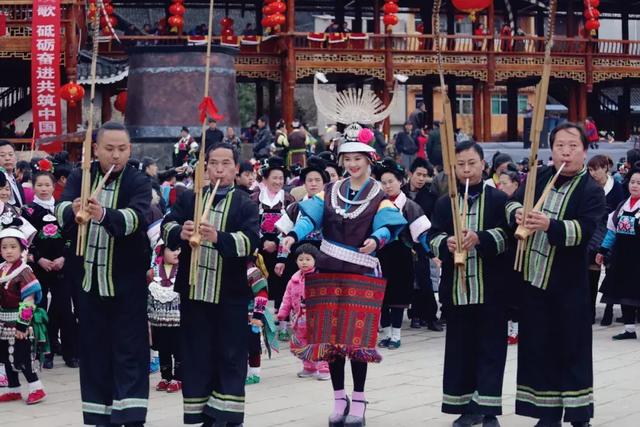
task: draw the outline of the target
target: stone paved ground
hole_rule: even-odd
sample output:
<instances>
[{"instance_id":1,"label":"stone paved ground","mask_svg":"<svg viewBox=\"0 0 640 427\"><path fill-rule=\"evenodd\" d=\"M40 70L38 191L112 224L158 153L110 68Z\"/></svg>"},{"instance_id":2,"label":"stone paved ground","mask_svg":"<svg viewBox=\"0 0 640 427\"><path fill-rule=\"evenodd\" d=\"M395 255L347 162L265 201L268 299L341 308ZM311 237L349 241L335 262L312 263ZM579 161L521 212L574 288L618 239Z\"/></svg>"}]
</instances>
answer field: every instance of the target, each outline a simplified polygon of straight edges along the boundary
<instances>
[{"instance_id":1,"label":"stone paved ground","mask_svg":"<svg viewBox=\"0 0 640 427\"><path fill-rule=\"evenodd\" d=\"M367 399L371 402L366 415L369 427L393 426L449 426L454 417L440 413L441 377L443 362L444 333L409 329L405 323L401 350L384 352L385 359L382 364L370 367L367 385ZM272 359L263 362L262 383L247 388L247 417L245 425L250 427L287 426L326 427L326 418L331 408L331 389L329 383L308 379L298 379L295 374L301 365L284 349ZM596 415L593 426L640 427L640 341L612 342L610 337L621 330L620 324L607 328L594 326L594 356ZM43 380L49 393L48 401L30 408L21 402L3 403L0 407L0 427L49 427L81 425L78 372L59 365L43 374ZM149 416L147 425L153 427L171 427L181 425L181 396L151 391ZM504 394L504 416L500 418L504 427L534 426L532 420L514 416L514 401L516 366L516 347L511 347L509 352L505 375ZM151 377L152 384L158 381L158 374Z\"/></svg>"}]
</instances>

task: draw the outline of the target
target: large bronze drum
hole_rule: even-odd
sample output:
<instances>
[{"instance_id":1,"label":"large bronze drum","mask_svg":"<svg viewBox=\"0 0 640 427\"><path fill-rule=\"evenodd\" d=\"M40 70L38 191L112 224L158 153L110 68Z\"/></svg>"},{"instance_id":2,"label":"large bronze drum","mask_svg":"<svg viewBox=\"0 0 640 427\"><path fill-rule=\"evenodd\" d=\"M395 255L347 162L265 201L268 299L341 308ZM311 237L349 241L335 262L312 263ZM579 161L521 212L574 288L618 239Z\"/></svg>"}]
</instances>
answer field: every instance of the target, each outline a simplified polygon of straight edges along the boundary
<instances>
[{"instance_id":1,"label":"large bronze drum","mask_svg":"<svg viewBox=\"0 0 640 427\"><path fill-rule=\"evenodd\" d=\"M178 139L182 126L188 126L194 138L200 136L202 123L199 123L199 105L202 100L204 91L206 51L204 47L188 46L142 46L131 48L129 54L128 97L125 116L126 124L134 140L153 140ZM236 74L234 64L235 49L212 45L209 92L224 119L218 123L218 128L224 131L224 127L232 126L239 131L240 123L236 90Z\"/></svg>"}]
</instances>

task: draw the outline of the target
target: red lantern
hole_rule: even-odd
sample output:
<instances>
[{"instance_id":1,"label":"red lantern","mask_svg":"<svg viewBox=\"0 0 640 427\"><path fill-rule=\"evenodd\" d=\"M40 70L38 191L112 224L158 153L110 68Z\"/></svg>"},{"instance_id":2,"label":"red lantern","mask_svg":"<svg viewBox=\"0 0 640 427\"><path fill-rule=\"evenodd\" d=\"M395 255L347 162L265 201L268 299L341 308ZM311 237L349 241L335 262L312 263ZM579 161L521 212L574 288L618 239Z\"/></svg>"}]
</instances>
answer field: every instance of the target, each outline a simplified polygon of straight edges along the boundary
<instances>
[{"instance_id":1,"label":"red lantern","mask_svg":"<svg viewBox=\"0 0 640 427\"><path fill-rule=\"evenodd\" d=\"M595 19L590 19L585 22L585 28L589 31L590 31L593 36L594 32L599 29L600 25L599 21Z\"/></svg>"},{"instance_id":2,"label":"red lantern","mask_svg":"<svg viewBox=\"0 0 640 427\"><path fill-rule=\"evenodd\" d=\"M104 9L107 15L109 15L113 14L114 10L114 9L113 5L109 4L104 4Z\"/></svg>"},{"instance_id":3,"label":"red lantern","mask_svg":"<svg viewBox=\"0 0 640 427\"><path fill-rule=\"evenodd\" d=\"M184 22L183 18L177 15L173 15L169 17L167 23L168 21L169 26L173 28L180 28L183 26Z\"/></svg>"},{"instance_id":4,"label":"red lantern","mask_svg":"<svg viewBox=\"0 0 640 427\"><path fill-rule=\"evenodd\" d=\"M477 12L489 7L491 3L491 0L451 0L455 8L461 11L469 13L471 21L475 21L475 16Z\"/></svg>"},{"instance_id":5,"label":"red lantern","mask_svg":"<svg viewBox=\"0 0 640 427\"><path fill-rule=\"evenodd\" d=\"M396 3L390 2L388 2L384 4L383 9L384 13L387 14L393 14L398 13L399 9L398 5Z\"/></svg>"},{"instance_id":6,"label":"red lantern","mask_svg":"<svg viewBox=\"0 0 640 427\"><path fill-rule=\"evenodd\" d=\"M108 16L108 22L110 23L111 27L115 27L117 25L118 21L118 19L114 16ZM107 22L107 17L106 19L104 15L100 17L100 26L103 27L108 27Z\"/></svg>"},{"instance_id":7,"label":"red lantern","mask_svg":"<svg viewBox=\"0 0 640 427\"><path fill-rule=\"evenodd\" d=\"M263 7L263 14L266 15L272 15L275 13L274 6L274 2Z\"/></svg>"},{"instance_id":8,"label":"red lantern","mask_svg":"<svg viewBox=\"0 0 640 427\"><path fill-rule=\"evenodd\" d=\"M271 16L271 17L273 24L274 27L280 26L285 24L286 20L286 18L283 14L277 13L276 13Z\"/></svg>"},{"instance_id":9,"label":"red lantern","mask_svg":"<svg viewBox=\"0 0 640 427\"><path fill-rule=\"evenodd\" d=\"M221 35L224 36L233 36L234 34L234 33L233 29L229 28L225 28L221 31Z\"/></svg>"},{"instance_id":10,"label":"red lantern","mask_svg":"<svg viewBox=\"0 0 640 427\"><path fill-rule=\"evenodd\" d=\"M122 91L117 95L115 100L114 103L114 108L118 111L124 114L124 113L126 109L127 99L127 95L128 97L127 91Z\"/></svg>"},{"instance_id":11,"label":"red lantern","mask_svg":"<svg viewBox=\"0 0 640 427\"><path fill-rule=\"evenodd\" d=\"M584 0L584 5L587 9L589 7L598 8L600 4L600 0Z\"/></svg>"},{"instance_id":12,"label":"red lantern","mask_svg":"<svg viewBox=\"0 0 640 427\"><path fill-rule=\"evenodd\" d=\"M276 2L270 4L270 6L273 11L273 13L279 13L281 14L285 12L286 10L286 5L284 2L280 1L276 1Z\"/></svg>"},{"instance_id":13,"label":"red lantern","mask_svg":"<svg viewBox=\"0 0 640 427\"><path fill-rule=\"evenodd\" d=\"M182 16L185 14L186 10L184 6L180 3L174 2L169 8L169 12L171 15Z\"/></svg>"},{"instance_id":14,"label":"red lantern","mask_svg":"<svg viewBox=\"0 0 640 427\"><path fill-rule=\"evenodd\" d=\"M386 14L383 18L383 23L384 23L386 27L388 27L396 25L399 21L398 17L396 15L390 14Z\"/></svg>"},{"instance_id":15,"label":"red lantern","mask_svg":"<svg viewBox=\"0 0 640 427\"><path fill-rule=\"evenodd\" d=\"M262 27L267 28L273 27L271 15L262 18L261 23Z\"/></svg>"},{"instance_id":16,"label":"red lantern","mask_svg":"<svg viewBox=\"0 0 640 427\"><path fill-rule=\"evenodd\" d=\"M584 15L585 20L589 21L590 20L596 20L600 17L600 13L597 9L593 8L589 8L585 10Z\"/></svg>"},{"instance_id":17,"label":"red lantern","mask_svg":"<svg viewBox=\"0 0 640 427\"><path fill-rule=\"evenodd\" d=\"M69 106L74 107L76 103L82 100L85 94L84 88L80 85L74 82L70 82L60 87L60 97L68 102Z\"/></svg>"},{"instance_id":18,"label":"red lantern","mask_svg":"<svg viewBox=\"0 0 640 427\"><path fill-rule=\"evenodd\" d=\"M233 19L229 17L226 17L221 20L221 26L224 28L230 28L234 25L234 21Z\"/></svg>"}]
</instances>

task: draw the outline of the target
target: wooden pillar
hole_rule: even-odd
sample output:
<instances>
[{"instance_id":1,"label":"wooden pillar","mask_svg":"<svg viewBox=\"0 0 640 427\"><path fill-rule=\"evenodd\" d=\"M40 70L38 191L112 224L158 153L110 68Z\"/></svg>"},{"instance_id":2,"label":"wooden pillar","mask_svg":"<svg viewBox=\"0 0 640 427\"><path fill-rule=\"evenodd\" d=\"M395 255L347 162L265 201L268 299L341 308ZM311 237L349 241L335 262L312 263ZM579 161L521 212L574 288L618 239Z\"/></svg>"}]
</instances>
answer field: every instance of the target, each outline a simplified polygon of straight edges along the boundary
<instances>
[{"instance_id":1,"label":"wooden pillar","mask_svg":"<svg viewBox=\"0 0 640 427\"><path fill-rule=\"evenodd\" d=\"M508 108L507 115L507 137L508 141L518 141L518 88L513 81L507 82L507 104Z\"/></svg>"},{"instance_id":2,"label":"wooden pillar","mask_svg":"<svg viewBox=\"0 0 640 427\"><path fill-rule=\"evenodd\" d=\"M273 81L268 81L268 114L270 129L274 129L277 117L275 113L276 103L276 83Z\"/></svg>"},{"instance_id":3,"label":"wooden pillar","mask_svg":"<svg viewBox=\"0 0 640 427\"><path fill-rule=\"evenodd\" d=\"M355 0L355 13L353 26L352 31L358 33L363 32L362 19L362 0Z\"/></svg>"},{"instance_id":4,"label":"wooden pillar","mask_svg":"<svg viewBox=\"0 0 640 427\"><path fill-rule=\"evenodd\" d=\"M264 114L264 89L263 82L258 80L255 84L256 88L256 118L261 118Z\"/></svg>"},{"instance_id":5,"label":"wooden pillar","mask_svg":"<svg viewBox=\"0 0 640 427\"><path fill-rule=\"evenodd\" d=\"M454 132L457 127L457 115L458 111L457 92L457 84L456 80L457 80L455 76L451 76L448 80L447 88L449 99L451 103L452 109L452 125Z\"/></svg>"},{"instance_id":6,"label":"wooden pillar","mask_svg":"<svg viewBox=\"0 0 640 427\"><path fill-rule=\"evenodd\" d=\"M568 120L571 122L578 122L578 84L575 82L571 82L568 87Z\"/></svg>"},{"instance_id":7,"label":"wooden pillar","mask_svg":"<svg viewBox=\"0 0 640 427\"><path fill-rule=\"evenodd\" d=\"M433 87L431 84L423 83L422 86L422 90L423 102L425 103L426 111L426 117L425 121L426 125L432 128L434 120L434 115L433 106L434 106L433 99Z\"/></svg>"},{"instance_id":8,"label":"wooden pillar","mask_svg":"<svg viewBox=\"0 0 640 427\"><path fill-rule=\"evenodd\" d=\"M385 39L385 77L383 95L383 102L385 106L389 106L391 99L391 91L393 90L394 82L393 60L391 46L392 46L391 29L389 29L386 34ZM391 130L391 118L387 117L384 121L383 126L383 134L389 135Z\"/></svg>"},{"instance_id":9,"label":"wooden pillar","mask_svg":"<svg viewBox=\"0 0 640 427\"><path fill-rule=\"evenodd\" d=\"M571 0L567 0L567 11L566 34L567 37L575 37L577 34L577 25L574 8L574 2Z\"/></svg>"},{"instance_id":10,"label":"wooden pillar","mask_svg":"<svg viewBox=\"0 0 640 427\"><path fill-rule=\"evenodd\" d=\"M343 26L345 22L344 17L345 19L345 1L343 0L337 0L335 1L335 5L334 14L336 23L340 26Z\"/></svg>"},{"instance_id":11,"label":"wooden pillar","mask_svg":"<svg viewBox=\"0 0 640 427\"><path fill-rule=\"evenodd\" d=\"M587 99L588 95L587 90L587 85L583 83L579 83L578 90L578 113L577 122L584 122L588 114L587 109Z\"/></svg>"},{"instance_id":12,"label":"wooden pillar","mask_svg":"<svg viewBox=\"0 0 640 427\"><path fill-rule=\"evenodd\" d=\"M381 33L380 4L380 0L373 0L373 18L374 34L379 34Z\"/></svg>"},{"instance_id":13,"label":"wooden pillar","mask_svg":"<svg viewBox=\"0 0 640 427\"><path fill-rule=\"evenodd\" d=\"M103 124L111 119L112 115L112 110L111 101L112 89L111 85L104 85L101 89L101 123Z\"/></svg>"},{"instance_id":14,"label":"wooden pillar","mask_svg":"<svg viewBox=\"0 0 640 427\"><path fill-rule=\"evenodd\" d=\"M493 39L496 33L495 28L495 11L494 2L492 1L489 5L487 12L487 35L490 37L489 42L488 50L493 52Z\"/></svg>"},{"instance_id":15,"label":"wooden pillar","mask_svg":"<svg viewBox=\"0 0 640 427\"><path fill-rule=\"evenodd\" d=\"M546 17L543 10L539 9L534 19L535 28L536 36L540 37L544 37L545 36L544 25Z\"/></svg>"},{"instance_id":16,"label":"wooden pillar","mask_svg":"<svg viewBox=\"0 0 640 427\"><path fill-rule=\"evenodd\" d=\"M483 106L483 142L490 142L492 137L492 124L491 119L492 115L491 106L491 92L488 84L484 84L482 92Z\"/></svg>"},{"instance_id":17,"label":"wooden pillar","mask_svg":"<svg viewBox=\"0 0 640 427\"><path fill-rule=\"evenodd\" d=\"M474 80L473 87L473 136L474 140L478 141L483 137L482 128L482 83Z\"/></svg>"},{"instance_id":18,"label":"wooden pillar","mask_svg":"<svg viewBox=\"0 0 640 427\"><path fill-rule=\"evenodd\" d=\"M621 15L621 30L622 40L629 41L629 15L628 4L622 4L623 9ZM629 46L626 42L623 45L623 53L628 54L629 50Z\"/></svg>"},{"instance_id":19,"label":"wooden pillar","mask_svg":"<svg viewBox=\"0 0 640 427\"><path fill-rule=\"evenodd\" d=\"M262 10L263 5L263 1L261 0L255 0L254 2L255 14L255 22L256 34L260 35L263 34L263 30L261 22L263 17Z\"/></svg>"},{"instance_id":20,"label":"wooden pillar","mask_svg":"<svg viewBox=\"0 0 640 427\"><path fill-rule=\"evenodd\" d=\"M452 3L450 2L448 3L446 20L447 24L447 35L451 36L455 34L455 10ZM447 50L455 50L455 41L452 36L451 38L447 40ZM439 33L441 29L434 29L434 33Z\"/></svg>"},{"instance_id":21,"label":"wooden pillar","mask_svg":"<svg viewBox=\"0 0 640 427\"><path fill-rule=\"evenodd\" d=\"M431 34L433 30L432 21L432 10L433 2L431 1L424 0L420 2L420 15L424 30L423 29L423 34Z\"/></svg>"},{"instance_id":22,"label":"wooden pillar","mask_svg":"<svg viewBox=\"0 0 640 427\"><path fill-rule=\"evenodd\" d=\"M631 117L631 90L630 85L628 81L624 81L622 89L622 96L620 96L619 105L619 114L620 112L618 131L616 135L616 139L624 141L630 137L631 131L631 125L630 121Z\"/></svg>"},{"instance_id":23,"label":"wooden pillar","mask_svg":"<svg viewBox=\"0 0 640 427\"><path fill-rule=\"evenodd\" d=\"M295 109L294 101L295 97L296 71L296 60L294 43L295 21L295 0L289 0L287 11L287 33L285 42L287 47L286 56L282 64L283 66L281 74L281 110L282 118L285 122L286 126L289 128L294 119Z\"/></svg>"}]
</instances>

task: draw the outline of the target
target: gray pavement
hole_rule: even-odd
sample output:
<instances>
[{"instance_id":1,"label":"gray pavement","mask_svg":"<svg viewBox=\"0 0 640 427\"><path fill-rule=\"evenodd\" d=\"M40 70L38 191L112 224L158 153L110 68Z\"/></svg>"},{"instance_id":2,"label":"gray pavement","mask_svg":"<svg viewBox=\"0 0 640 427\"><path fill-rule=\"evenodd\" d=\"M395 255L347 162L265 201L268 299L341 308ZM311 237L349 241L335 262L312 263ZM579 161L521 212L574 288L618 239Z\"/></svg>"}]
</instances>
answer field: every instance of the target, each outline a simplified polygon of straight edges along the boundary
<instances>
[{"instance_id":1,"label":"gray pavement","mask_svg":"<svg viewBox=\"0 0 640 427\"><path fill-rule=\"evenodd\" d=\"M402 346L399 350L385 350L383 363L370 366L367 384L367 398L370 402L367 412L368 427L397 426L428 426L443 427L450 426L454 416L442 414L440 408L444 342L444 333L409 329L406 321L403 329ZM295 377L302 364L285 347L271 359L263 361L262 383L247 387L246 427L292 426L321 427L327 425L326 419L332 407L331 383ZM622 329L621 324L608 327L594 326L594 358L596 414L592 426L640 427L640 341L613 342L610 337ZM49 394L48 399L39 405L28 407L22 402L0 403L0 427L38 427L81 426L78 371L67 368L58 361L54 370L44 372L42 378ZM152 390L150 394L150 405L147 427L170 427L182 425L181 395L156 392ZM504 427L534 426L534 420L515 416L514 405L517 348L510 346L504 381L504 416L499 418ZM159 380L158 374L150 376L152 386ZM348 392L351 384L348 373L347 388Z\"/></svg>"}]
</instances>

